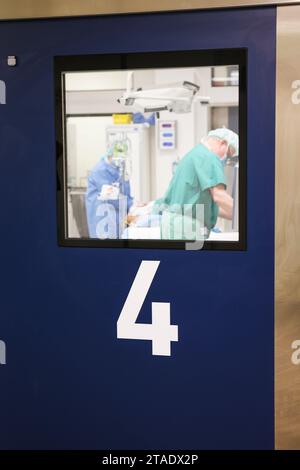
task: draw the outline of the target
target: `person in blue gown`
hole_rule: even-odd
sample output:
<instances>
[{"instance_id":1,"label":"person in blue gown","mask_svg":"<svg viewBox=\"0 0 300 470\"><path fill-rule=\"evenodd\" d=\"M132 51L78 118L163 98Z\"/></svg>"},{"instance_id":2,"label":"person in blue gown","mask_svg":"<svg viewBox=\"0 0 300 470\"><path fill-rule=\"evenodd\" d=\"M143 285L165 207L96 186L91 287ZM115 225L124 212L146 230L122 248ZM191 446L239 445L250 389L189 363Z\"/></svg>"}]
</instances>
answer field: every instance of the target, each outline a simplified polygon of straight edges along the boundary
<instances>
[{"instance_id":1,"label":"person in blue gown","mask_svg":"<svg viewBox=\"0 0 300 470\"><path fill-rule=\"evenodd\" d=\"M88 226L90 238L103 239L107 238L114 239L121 238L124 225L124 221L133 202L130 192L130 183L125 179L120 160L114 159L113 150L111 147L90 172L85 200Z\"/></svg>"}]
</instances>

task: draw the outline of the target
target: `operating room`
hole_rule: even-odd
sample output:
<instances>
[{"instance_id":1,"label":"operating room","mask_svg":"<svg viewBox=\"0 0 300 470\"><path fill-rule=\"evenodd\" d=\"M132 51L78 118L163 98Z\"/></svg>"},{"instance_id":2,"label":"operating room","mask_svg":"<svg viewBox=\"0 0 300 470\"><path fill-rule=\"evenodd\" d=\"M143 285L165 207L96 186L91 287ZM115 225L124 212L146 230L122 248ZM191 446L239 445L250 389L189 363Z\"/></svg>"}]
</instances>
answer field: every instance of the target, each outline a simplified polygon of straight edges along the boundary
<instances>
[{"instance_id":1,"label":"operating room","mask_svg":"<svg viewBox=\"0 0 300 470\"><path fill-rule=\"evenodd\" d=\"M161 231L159 224L144 224L138 223L151 213L154 202L163 198L183 158L214 129L229 129L239 135L239 67L234 65L212 67L172 68L102 71L72 72L65 73L65 106L66 172L67 190L66 199L68 238L105 238L96 228L101 225L101 214L94 204L89 209L89 182L95 179L94 174L102 168L100 162L111 155L113 163L118 160L117 172L122 172L128 188L126 195L132 200L119 217L118 233L107 234L106 238L160 239ZM226 191L233 199L232 218L218 217L214 226L209 232L209 240L224 241L237 241L239 237L239 157L237 152L222 163L226 180ZM100 179L104 182L95 196L96 203L106 198L119 198L120 191L112 196L116 188L113 182ZM190 98L189 106L183 107L184 100L180 100L180 90ZM92 233L91 223L95 229Z\"/></svg>"}]
</instances>

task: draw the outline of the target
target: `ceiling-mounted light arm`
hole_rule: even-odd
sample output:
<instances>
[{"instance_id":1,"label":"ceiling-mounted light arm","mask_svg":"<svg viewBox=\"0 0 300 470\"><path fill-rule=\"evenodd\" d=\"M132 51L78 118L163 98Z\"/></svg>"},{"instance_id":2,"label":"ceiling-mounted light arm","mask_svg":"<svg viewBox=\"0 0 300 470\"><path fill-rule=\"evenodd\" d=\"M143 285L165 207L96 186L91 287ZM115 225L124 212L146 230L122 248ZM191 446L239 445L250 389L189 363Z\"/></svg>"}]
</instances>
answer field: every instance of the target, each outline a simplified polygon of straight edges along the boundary
<instances>
[{"instance_id":1,"label":"ceiling-mounted light arm","mask_svg":"<svg viewBox=\"0 0 300 470\"><path fill-rule=\"evenodd\" d=\"M118 101L122 106L131 108L133 111L150 112L154 112L166 110L170 112L179 113L187 113L191 112L192 103L196 100L200 102L203 105L207 105L210 101L210 97L206 96L199 96L200 87L192 82L186 81L174 84L169 84L162 87L154 87L150 89L139 89L135 91L133 89L133 82L134 72L129 72L127 78L127 86L126 91Z\"/></svg>"}]
</instances>

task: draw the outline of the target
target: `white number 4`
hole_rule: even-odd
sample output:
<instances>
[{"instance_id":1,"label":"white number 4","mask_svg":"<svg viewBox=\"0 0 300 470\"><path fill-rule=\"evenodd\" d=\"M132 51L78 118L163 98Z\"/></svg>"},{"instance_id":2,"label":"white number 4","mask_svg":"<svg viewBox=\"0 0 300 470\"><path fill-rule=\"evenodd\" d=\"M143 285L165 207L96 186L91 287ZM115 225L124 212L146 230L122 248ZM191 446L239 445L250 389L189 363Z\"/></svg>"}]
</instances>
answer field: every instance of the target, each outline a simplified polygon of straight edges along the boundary
<instances>
[{"instance_id":1,"label":"white number 4","mask_svg":"<svg viewBox=\"0 0 300 470\"><path fill-rule=\"evenodd\" d=\"M139 314L151 285L159 265L161 261L142 261L120 315L117 324L117 338L121 339L152 340L152 355L171 356L171 341L178 341L178 325L171 325L170 310L170 303L164 303L152 302L152 323L148 324L136 323Z\"/></svg>"}]
</instances>

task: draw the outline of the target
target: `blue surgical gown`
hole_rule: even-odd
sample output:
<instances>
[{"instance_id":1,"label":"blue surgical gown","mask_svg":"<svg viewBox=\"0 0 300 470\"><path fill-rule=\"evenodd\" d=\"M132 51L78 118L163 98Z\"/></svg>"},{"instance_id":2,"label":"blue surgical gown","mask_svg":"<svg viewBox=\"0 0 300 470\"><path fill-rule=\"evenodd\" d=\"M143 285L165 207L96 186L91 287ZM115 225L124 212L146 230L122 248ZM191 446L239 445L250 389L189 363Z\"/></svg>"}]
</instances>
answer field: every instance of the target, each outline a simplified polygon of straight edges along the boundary
<instances>
[{"instance_id":1,"label":"blue surgical gown","mask_svg":"<svg viewBox=\"0 0 300 470\"><path fill-rule=\"evenodd\" d=\"M119 223L127 214L132 204L133 200L130 193L130 183L120 176L120 171L116 164L109 162L104 156L92 170L88 178L88 185L86 195L86 212L90 238L122 238L119 232L122 228ZM98 198L103 185L114 185L119 187L119 199L114 199L102 200Z\"/></svg>"}]
</instances>

